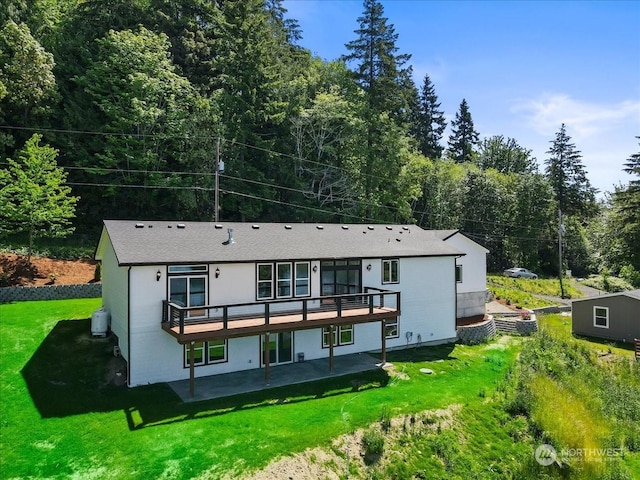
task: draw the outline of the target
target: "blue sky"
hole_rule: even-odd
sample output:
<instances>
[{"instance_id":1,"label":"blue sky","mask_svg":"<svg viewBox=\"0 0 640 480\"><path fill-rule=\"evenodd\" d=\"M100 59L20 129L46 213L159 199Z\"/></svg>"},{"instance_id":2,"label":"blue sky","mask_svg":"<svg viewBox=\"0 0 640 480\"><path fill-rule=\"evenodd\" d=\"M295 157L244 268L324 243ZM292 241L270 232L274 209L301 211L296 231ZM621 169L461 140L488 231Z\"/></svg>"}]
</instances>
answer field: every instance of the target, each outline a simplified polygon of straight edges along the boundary
<instances>
[{"instance_id":1,"label":"blue sky","mask_svg":"<svg viewBox=\"0 0 640 480\"><path fill-rule=\"evenodd\" d=\"M397 32L399 53L410 53L416 84L421 87L425 73L429 75L448 120L453 119L463 98L467 100L474 124L481 138L496 135L515 138L520 145L531 150L542 170L551 143L563 122L582 156L592 185L602 191L612 191L615 185L626 184L633 178L622 170L623 164L631 154L639 152L640 116L640 0L615 1L541 0L536 1L383 0L384 14ZM304 35L299 44L322 58L332 60L346 53L345 44L354 38L364 3L359 0L284 0L289 17L297 19Z\"/></svg>"}]
</instances>

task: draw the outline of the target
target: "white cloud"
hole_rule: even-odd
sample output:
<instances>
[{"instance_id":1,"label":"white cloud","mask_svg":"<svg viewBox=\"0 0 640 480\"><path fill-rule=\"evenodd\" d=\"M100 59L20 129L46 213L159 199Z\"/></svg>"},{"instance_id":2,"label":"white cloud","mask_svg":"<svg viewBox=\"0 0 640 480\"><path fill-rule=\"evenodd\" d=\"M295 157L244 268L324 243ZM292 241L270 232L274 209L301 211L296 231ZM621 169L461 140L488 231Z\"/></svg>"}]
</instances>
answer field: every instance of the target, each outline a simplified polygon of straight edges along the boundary
<instances>
[{"instance_id":1,"label":"white cloud","mask_svg":"<svg viewBox=\"0 0 640 480\"><path fill-rule=\"evenodd\" d=\"M589 139L595 136L604 135L623 124L636 130L640 129L640 100L627 100L614 104L601 104L576 100L565 94L543 94L539 98L516 102L512 110L516 113L522 112L529 127L542 135L551 136L558 131L563 122L572 136L577 140Z\"/></svg>"}]
</instances>

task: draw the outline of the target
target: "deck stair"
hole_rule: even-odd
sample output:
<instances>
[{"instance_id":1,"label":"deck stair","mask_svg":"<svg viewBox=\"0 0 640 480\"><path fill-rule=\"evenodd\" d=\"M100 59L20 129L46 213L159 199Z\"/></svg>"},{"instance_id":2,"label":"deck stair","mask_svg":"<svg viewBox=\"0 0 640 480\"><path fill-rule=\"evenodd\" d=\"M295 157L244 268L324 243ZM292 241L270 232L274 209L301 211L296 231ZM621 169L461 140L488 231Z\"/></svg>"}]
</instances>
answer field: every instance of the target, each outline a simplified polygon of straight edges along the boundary
<instances>
[{"instance_id":1,"label":"deck stair","mask_svg":"<svg viewBox=\"0 0 640 480\"><path fill-rule=\"evenodd\" d=\"M640 338L636 338L638 339L634 339L635 345L635 359L638 361L640 361Z\"/></svg>"}]
</instances>

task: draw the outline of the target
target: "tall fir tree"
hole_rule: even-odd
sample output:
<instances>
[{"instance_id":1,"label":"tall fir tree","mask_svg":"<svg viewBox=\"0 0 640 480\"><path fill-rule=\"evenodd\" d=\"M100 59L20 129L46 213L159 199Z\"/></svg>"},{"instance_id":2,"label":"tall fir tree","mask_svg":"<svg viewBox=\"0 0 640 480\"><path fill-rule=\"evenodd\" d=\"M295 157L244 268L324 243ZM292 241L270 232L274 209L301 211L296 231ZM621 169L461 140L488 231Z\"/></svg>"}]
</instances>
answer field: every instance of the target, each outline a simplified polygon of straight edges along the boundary
<instances>
[{"instance_id":1,"label":"tall fir tree","mask_svg":"<svg viewBox=\"0 0 640 480\"><path fill-rule=\"evenodd\" d=\"M564 122L553 140L551 148L547 152L550 156L545 161L545 174L553 189L559 209L566 215L581 215L590 216L594 214L596 190L591 186L586 174L586 169L582 162L582 154L571 141L571 137L567 134Z\"/></svg>"},{"instance_id":2,"label":"tall fir tree","mask_svg":"<svg viewBox=\"0 0 640 480\"><path fill-rule=\"evenodd\" d=\"M418 111L413 129L413 133L418 143L418 147L421 153L426 157L432 159L440 159L444 149L440 143L447 123L444 116L444 112L440 108L440 103L436 94L434 86L428 74L426 74L419 95L419 100Z\"/></svg>"},{"instance_id":3,"label":"tall fir tree","mask_svg":"<svg viewBox=\"0 0 640 480\"><path fill-rule=\"evenodd\" d=\"M345 45L350 54L341 57L349 66L353 66L353 75L364 94L364 107L361 115L365 123L364 146L360 159L361 176L359 180L365 205L362 211L362 217L369 219L373 217L390 219L390 197L395 197L393 180L398 178L403 161L403 149L397 148L406 135L408 128L407 122L409 107L407 88L411 88L412 82L408 81L411 70L403 67L411 55L397 53L396 41L398 37L393 25L387 23L382 4L376 0L365 0L363 14L358 18L359 28L355 31L357 38Z\"/></svg>"},{"instance_id":4,"label":"tall fir tree","mask_svg":"<svg viewBox=\"0 0 640 480\"><path fill-rule=\"evenodd\" d=\"M393 25L388 23L384 13L383 5L378 0L364 0L364 14L358 18L360 28L354 31L359 37L345 45L349 53L341 58L348 63L354 63L355 68L354 75L367 97L368 104L371 110L378 113L387 112L394 118L400 117L406 109L406 98L403 87L406 83L406 78L410 73L410 68L402 68L410 58L410 54L398 54L396 43L398 36Z\"/></svg>"},{"instance_id":5,"label":"tall fir tree","mask_svg":"<svg viewBox=\"0 0 640 480\"><path fill-rule=\"evenodd\" d=\"M640 232L640 152L631 155L624 164L623 170L627 173L635 176L626 187L620 189L615 192L613 197L614 213L616 232L611 232L613 236L618 236L623 247L626 260L635 270L640 272Z\"/></svg>"},{"instance_id":6,"label":"tall fir tree","mask_svg":"<svg viewBox=\"0 0 640 480\"><path fill-rule=\"evenodd\" d=\"M471 162L474 148L479 142L479 134L475 129L466 99L463 99L455 118L451 123L452 131L448 141L449 154L456 163Z\"/></svg>"}]
</instances>

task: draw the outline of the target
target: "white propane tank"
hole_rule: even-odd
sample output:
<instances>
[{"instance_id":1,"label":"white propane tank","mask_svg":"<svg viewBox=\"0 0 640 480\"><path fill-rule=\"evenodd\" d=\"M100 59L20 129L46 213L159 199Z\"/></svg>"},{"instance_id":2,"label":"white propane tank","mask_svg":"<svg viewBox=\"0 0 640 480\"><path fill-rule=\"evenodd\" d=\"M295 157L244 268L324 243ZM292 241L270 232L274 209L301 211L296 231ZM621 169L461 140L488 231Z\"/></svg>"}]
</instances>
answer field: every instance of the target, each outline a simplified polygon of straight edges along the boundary
<instances>
[{"instance_id":1,"label":"white propane tank","mask_svg":"<svg viewBox=\"0 0 640 480\"><path fill-rule=\"evenodd\" d=\"M101 337L105 337L107 333L109 324L109 312L102 307L94 312L92 316L91 323L91 332L92 336Z\"/></svg>"}]
</instances>

